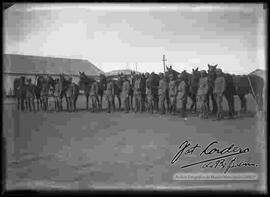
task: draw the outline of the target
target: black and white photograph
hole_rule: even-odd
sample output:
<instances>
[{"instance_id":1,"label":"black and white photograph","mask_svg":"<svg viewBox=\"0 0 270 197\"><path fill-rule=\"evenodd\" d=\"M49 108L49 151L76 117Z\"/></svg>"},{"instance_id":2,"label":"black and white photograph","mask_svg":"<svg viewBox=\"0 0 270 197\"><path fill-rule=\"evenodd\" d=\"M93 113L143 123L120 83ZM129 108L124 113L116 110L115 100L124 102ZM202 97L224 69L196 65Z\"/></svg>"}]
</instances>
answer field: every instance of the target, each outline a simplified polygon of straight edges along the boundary
<instances>
[{"instance_id":1,"label":"black and white photograph","mask_svg":"<svg viewBox=\"0 0 270 197\"><path fill-rule=\"evenodd\" d=\"M98 191L103 190L196 191L200 190L221 191L241 191L267 193L267 137L266 133L267 113L267 6L262 3L122 3L18 3L2 3L3 21L2 103L3 129L2 145L4 152L4 191L28 190L39 191Z\"/></svg>"}]
</instances>

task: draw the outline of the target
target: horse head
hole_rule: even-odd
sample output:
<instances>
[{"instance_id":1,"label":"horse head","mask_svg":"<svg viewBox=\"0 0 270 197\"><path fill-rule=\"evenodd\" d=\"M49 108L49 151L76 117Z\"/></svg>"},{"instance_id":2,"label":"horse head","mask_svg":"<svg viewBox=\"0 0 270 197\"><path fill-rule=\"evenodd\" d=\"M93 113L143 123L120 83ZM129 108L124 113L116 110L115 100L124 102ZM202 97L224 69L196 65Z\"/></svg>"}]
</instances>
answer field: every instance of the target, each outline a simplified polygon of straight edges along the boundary
<instances>
[{"instance_id":1,"label":"horse head","mask_svg":"<svg viewBox=\"0 0 270 197\"><path fill-rule=\"evenodd\" d=\"M192 83L194 80L194 82L198 82L200 77L200 72L198 70L198 66L196 69L192 69L191 79Z\"/></svg>"},{"instance_id":2,"label":"horse head","mask_svg":"<svg viewBox=\"0 0 270 197\"><path fill-rule=\"evenodd\" d=\"M208 73L212 73L216 72L217 63L216 65L209 65L208 63Z\"/></svg>"},{"instance_id":3,"label":"horse head","mask_svg":"<svg viewBox=\"0 0 270 197\"><path fill-rule=\"evenodd\" d=\"M209 65L208 63L208 80L210 84L210 86L213 86L214 84L214 82L216 78L216 70L217 64L215 65Z\"/></svg>"}]
</instances>

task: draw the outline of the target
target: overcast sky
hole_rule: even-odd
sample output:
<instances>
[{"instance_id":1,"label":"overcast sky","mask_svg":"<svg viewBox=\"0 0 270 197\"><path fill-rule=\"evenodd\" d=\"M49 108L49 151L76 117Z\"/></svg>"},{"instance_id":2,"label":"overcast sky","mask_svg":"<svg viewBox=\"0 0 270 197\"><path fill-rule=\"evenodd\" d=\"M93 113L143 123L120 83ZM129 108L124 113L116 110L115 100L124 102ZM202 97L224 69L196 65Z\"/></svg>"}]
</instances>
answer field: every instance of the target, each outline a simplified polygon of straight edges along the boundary
<instances>
[{"instance_id":1,"label":"overcast sky","mask_svg":"<svg viewBox=\"0 0 270 197\"><path fill-rule=\"evenodd\" d=\"M138 71L158 72L163 71L162 61L162 55L165 54L168 60L166 63L179 71L185 70L190 71L195 67L202 69L207 69L207 64L218 64L225 72L236 73L248 73L258 68L265 68L265 39L266 34L265 29L266 16L262 4L206 4L136 4L130 5L122 4L74 4L17 4L4 11L4 53L87 59L105 72L116 69L135 68L136 62Z\"/></svg>"}]
</instances>

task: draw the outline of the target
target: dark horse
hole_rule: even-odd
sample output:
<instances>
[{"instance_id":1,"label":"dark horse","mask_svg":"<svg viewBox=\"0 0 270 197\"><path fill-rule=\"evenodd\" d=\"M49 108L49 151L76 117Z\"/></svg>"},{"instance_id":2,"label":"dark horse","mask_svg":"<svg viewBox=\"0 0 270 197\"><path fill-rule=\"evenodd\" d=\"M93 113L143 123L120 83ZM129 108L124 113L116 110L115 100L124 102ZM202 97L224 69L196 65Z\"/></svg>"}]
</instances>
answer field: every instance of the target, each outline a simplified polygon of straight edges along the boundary
<instances>
[{"instance_id":1,"label":"dark horse","mask_svg":"<svg viewBox=\"0 0 270 197\"><path fill-rule=\"evenodd\" d=\"M89 77L83 72L79 72L80 77L79 84L79 89L84 91L84 93L86 97L86 108L88 111L89 107L89 98L91 87L91 86L94 82L94 78Z\"/></svg>"},{"instance_id":2,"label":"dark horse","mask_svg":"<svg viewBox=\"0 0 270 197\"><path fill-rule=\"evenodd\" d=\"M172 70L172 66L168 67L166 66L167 71L165 73L165 78L168 84L169 84L169 80L171 75L176 82L176 86L177 88L178 80L177 80L179 73L180 75L180 73L173 69ZM169 95L169 91L167 89L166 96L166 101L167 111L169 111L169 106L171 106Z\"/></svg>"},{"instance_id":3,"label":"dark horse","mask_svg":"<svg viewBox=\"0 0 270 197\"><path fill-rule=\"evenodd\" d=\"M60 106L61 110L63 109L62 104L62 98L64 97L66 98L67 110L68 111L73 112L71 111L76 111L76 105L77 99L79 95L79 86L73 82L69 80L73 78L66 79L64 74L60 74ZM70 97L67 96L68 92L67 94L68 91L72 93L71 94Z\"/></svg>"},{"instance_id":4,"label":"dark horse","mask_svg":"<svg viewBox=\"0 0 270 197\"><path fill-rule=\"evenodd\" d=\"M153 99L154 106L153 106L155 111L158 112L158 108L159 98L158 93L159 83L159 79L160 81L159 75L155 74L157 73L152 72L150 75L150 84L151 92Z\"/></svg>"},{"instance_id":5,"label":"dark horse","mask_svg":"<svg viewBox=\"0 0 270 197\"><path fill-rule=\"evenodd\" d=\"M114 88L114 93L112 103L113 110L115 110L116 106L115 108L115 97L117 98L118 102L119 110L121 110L121 97L122 87L124 80L123 81L123 76L124 75L120 74L116 77L112 76L108 76L107 78L111 78Z\"/></svg>"},{"instance_id":6,"label":"dark horse","mask_svg":"<svg viewBox=\"0 0 270 197\"><path fill-rule=\"evenodd\" d=\"M234 102L235 89L234 84L233 77L232 75L227 73L223 73L223 75L225 79L226 86L225 87L224 95L227 101L229 109L229 116L232 118L235 113ZM212 113L216 113L217 111L217 104L215 100L213 92L214 88L214 84L216 77L216 70L217 64L213 66L208 64L208 75L209 89L207 97L208 103L207 101L208 109L210 112L210 107L209 96L211 99L213 108Z\"/></svg>"},{"instance_id":7,"label":"dark horse","mask_svg":"<svg viewBox=\"0 0 270 197\"><path fill-rule=\"evenodd\" d=\"M240 113L246 113L247 109L247 105L245 95L250 94L251 94L256 102L257 107L258 111L262 111L263 109L263 94L264 82L263 78L260 77L256 75L234 75L233 78L234 79L235 93L239 98L241 103L241 108Z\"/></svg>"},{"instance_id":8,"label":"dark horse","mask_svg":"<svg viewBox=\"0 0 270 197\"><path fill-rule=\"evenodd\" d=\"M100 97L98 100L99 109L102 110L102 106L103 100L104 91L106 90L107 83L106 76L104 74L100 74L99 78L98 87L98 94Z\"/></svg>"},{"instance_id":9,"label":"dark horse","mask_svg":"<svg viewBox=\"0 0 270 197\"><path fill-rule=\"evenodd\" d=\"M35 79L35 83L34 86L35 84L35 88L34 92L35 90L35 95L37 103L37 109L39 112L39 107L40 105L42 109L42 105L41 92L42 84L43 76L41 75L36 75Z\"/></svg>"},{"instance_id":10,"label":"dark horse","mask_svg":"<svg viewBox=\"0 0 270 197\"><path fill-rule=\"evenodd\" d=\"M48 109L49 104L48 101L49 96L51 96L50 93L51 88L53 91L54 87L54 81L52 77L48 75L46 76L48 77L41 77L40 82L41 80L41 92L40 92L42 103L42 109L45 111L49 110Z\"/></svg>"},{"instance_id":11,"label":"dark horse","mask_svg":"<svg viewBox=\"0 0 270 197\"><path fill-rule=\"evenodd\" d=\"M26 90L25 77L21 76L23 77L17 78L15 78L13 86L14 86L14 92L16 97L17 103L17 109L23 111L24 111L25 107L26 95Z\"/></svg>"},{"instance_id":12,"label":"dark horse","mask_svg":"<svg viewBox=\"0 0 270 197\"><path fill-rule=\"evenodd\" d=\"M200 76L200 72L198 70L198 66L196 69L192 69L192 74L188 74L188 87L189 85L188 91L188 95L191 100L191 104L190 109L192 112L196 112L197 108L197 103L196 101L198 88Z\"/></svg>"}]
</instances>

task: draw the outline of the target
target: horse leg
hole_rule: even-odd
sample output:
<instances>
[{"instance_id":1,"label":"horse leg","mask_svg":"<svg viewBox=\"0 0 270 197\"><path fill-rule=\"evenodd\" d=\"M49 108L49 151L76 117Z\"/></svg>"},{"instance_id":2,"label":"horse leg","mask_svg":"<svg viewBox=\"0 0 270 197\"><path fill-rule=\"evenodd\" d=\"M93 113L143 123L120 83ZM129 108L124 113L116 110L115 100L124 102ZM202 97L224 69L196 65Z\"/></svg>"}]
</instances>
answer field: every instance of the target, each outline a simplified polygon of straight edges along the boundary
<instances>
[{"instance_id":1,"label":"horse leg","mask_svg":"<svg viewBox=\"0 0 270 197\"><path fill-rule=\"evenodd\" d=\"M77 109L76 103L78 98L78 96L76 96L74 100L74 111L78 110Z\"/></svg>"},{"instance_id":2,"label":"horse leg","mask_svg":"<svg viewBox=\"0 0 270 197\"><path fill-rule=\"evenodd\" d=\"M28 98L26 98L25 101L25 110L28 111L29 111L29 105Z\"/></svg>"},{"instance_id":3,"label":"horse leg","mask_svg":"<svg viewBox=\"0 0 270 197\"><path fill-rule=\"evenodd\" d=\"M191 101L190 111L192 112L194 107L194 102L193 95L188 96L190 97Z\"/></svg>"},{"instance_id":4,"label":"horse leg","mask_svg":"<svg viewBox=\"0 0 270 197\"><path fill-rule=\"evenodd\" d=\"M115 95L113 95L112 98L112 103L113 111L115 111Z\"/></svg>"},{"instance_id":5,"label":"horse leg","mask_svg":"<svg viewBox=\"0 0 270 197\"><path fill-rule=\"evenodd\" d=\"M102 106L103 98L103 94L101 94L100 97L100 110L102 110Z\"/></svg>"},{"instance_id":6,"label":"horse leg","mask_svg":"<svg viewBox=\"0 0 270 197\"><path fill-rule=\"evenodd\" d=\"M31 98L29 98L27 99L28 103L28 109L31 113L32 110L31 103Z\"/></svg>"},{"instance_id":7,"label":"horse leg","mask_svg":"<svg viewBox=\"0 0 270 197\"><path fill-rule=\"evenodd\" d=\"M213 92L211 95L212 107L213 105L212 113L215 114L216 114L217 110L217 105Z\"/></svg>"},{"instance_id":8,"label":"horse leg","mask_svg":"<svg viewBox=\"0 0 270 197\"><path fill-rule=\"evenodd\" d=\"M46 111L48 111L48 97L46 95L45 99L46 105Z\"/></svg>"},{"instance_id":9,"label":"horse leg","mask_svg":"<svg viewBox=\"0 0 270 197\"><path fill-rule=\"evenodd\" d=\"M17 104L17 110L20 110L20 101L19 97L16 98Z\"/></svg>"},{"instance_id":10,"label":"horse leg","mask_svg":"<svg viewBox=\"0 0 270 197\"><path fill-rule=\"evenodd\" d=\"M259 93L257 97L258 99L259 111L263 111L263 94L261 93L260 94Z\"/></svg>"},{"instance_id":11,"label":"horse leg","mask_svg":"<svg viewBox=\"0 0 270 197\"><path fill-rule=\"evenodd\" d=\"M229 109L229 118L233 118L234 114L234 96L233 95L229 93L225 93L225 97L227 101Z\"/></svg>"},{"instance_id":12,"label":"horse leg","mask_svg":"<svg viewBox=\"0 0 270 197\"><path fill-rule=\"evenodd\" d=\"M207 96L206 101L207 107L209 112L210 110L210 99L211 93L209 93L205 96Z\"/></svg>"},{"instance_id":13,"label":"horse leg","mask_svg":"<svg viewBox=\"0 0 270 197\"><path fill-rule=\"evenodd\" d=\"M32 101L33 109L34 113L36 111L34 99L33 97L31 100Z\"/></svg>"},{"instance_id":14,"label":"horse leg","mask_svg":"<svg viewBox=\"0 0 270 197\"><path fill-rule=\"evenodd\" d=\"M245 107L246 103L246 100L245 95L238 95L240 100L241 106L240 113L245 113L246 109L245 110L246 105Z\"/></svg>"},{"instance_id":15,"label":"horse leg","mask_svg":"<svg viewBox=\"0 0 270 197\"><path fill-rule=\"evenodd\" d=\"M24 106L25 99L22 97L21 98L21 111L24 111L25 107Z\"/></svg>"},{"instance_id":16,"label":"horse leg","mask_svg":"<svg viewBox=\"0 0 270 197\"><path fill-rule=\"evenodd\" d=\"M119 109L121 112L121 101L120 92L117 96L118 100Z\"/></svg>"},{"instance_id":17,"label":"horse leg","mask_svg":"<svg viewBox=\"0 0 270 197\"><path fill-rule=\"evenodd\" d=\"M89 95L87 93L86 98L86 110L88 110L89 106L88 108L89 104Z\"/></svg>"}]
</instances>

